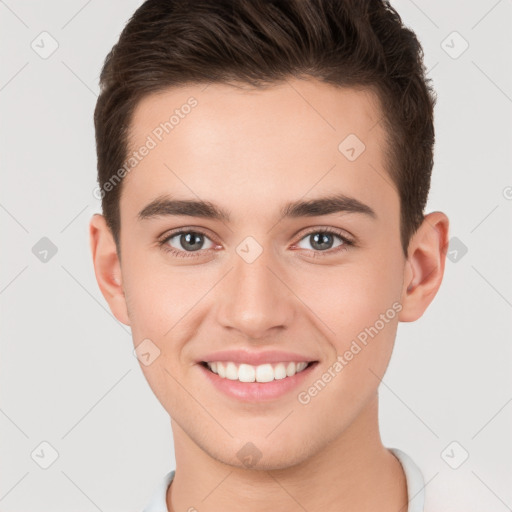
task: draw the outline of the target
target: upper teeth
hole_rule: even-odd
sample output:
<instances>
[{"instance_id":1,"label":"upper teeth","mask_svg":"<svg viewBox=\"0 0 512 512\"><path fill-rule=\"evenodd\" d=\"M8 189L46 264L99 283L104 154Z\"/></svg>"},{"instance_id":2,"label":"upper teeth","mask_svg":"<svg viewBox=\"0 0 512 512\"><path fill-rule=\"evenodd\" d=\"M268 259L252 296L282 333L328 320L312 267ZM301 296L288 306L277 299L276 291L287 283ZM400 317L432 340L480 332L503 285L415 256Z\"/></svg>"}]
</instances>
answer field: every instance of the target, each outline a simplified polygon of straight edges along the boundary
<instances>
[{"instance_id":1,"label":"upper teeth","mask_svg":"<svg viewBox=\"0 0 512 512\"><path fill-rule=\"evenodd\" d=\"M226 378L232 380L238 380L242 382L270 382L276 379L282 379L286 377L290 377L305 369L308 363L304 362L298 362L278 363L274 365L270 364L264 364L257 366L246 364L239 364L232 362L222 362L208 362L206 363L212 372L216 373L222 378Z\"/></svg>"}]
</instances>

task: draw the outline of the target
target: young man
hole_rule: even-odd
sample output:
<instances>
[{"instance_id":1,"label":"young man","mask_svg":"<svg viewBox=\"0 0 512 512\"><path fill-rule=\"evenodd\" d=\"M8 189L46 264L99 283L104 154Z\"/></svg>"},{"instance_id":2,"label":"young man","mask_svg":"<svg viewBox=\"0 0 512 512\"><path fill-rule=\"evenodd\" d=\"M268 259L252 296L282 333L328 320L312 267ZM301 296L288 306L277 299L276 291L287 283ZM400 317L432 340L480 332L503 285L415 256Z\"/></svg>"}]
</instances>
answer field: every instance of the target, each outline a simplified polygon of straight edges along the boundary
<instances>
[{"instance_id":1,"label":"young man","mask_svg":"<svg viewBox=\"0 0 512 512\"><path fill-rule=\"evenodd\" d=\"M148 383L171 418L177 470L167 473L146 511L338 511L423 512L423 477L418 467L404 451L382 446L378 423L378 388L392 354L398 322L416 321L432 301L442 281L449 222L441 211L424 215L433 163L433 93L425 79L421 46L387 2L374 0L148 0L134 14L105 62L95 115L99 187L104 215L93 215L89 231L97 281L116 319L131 327L135 348Z\"/></svg>"}]
</instances>

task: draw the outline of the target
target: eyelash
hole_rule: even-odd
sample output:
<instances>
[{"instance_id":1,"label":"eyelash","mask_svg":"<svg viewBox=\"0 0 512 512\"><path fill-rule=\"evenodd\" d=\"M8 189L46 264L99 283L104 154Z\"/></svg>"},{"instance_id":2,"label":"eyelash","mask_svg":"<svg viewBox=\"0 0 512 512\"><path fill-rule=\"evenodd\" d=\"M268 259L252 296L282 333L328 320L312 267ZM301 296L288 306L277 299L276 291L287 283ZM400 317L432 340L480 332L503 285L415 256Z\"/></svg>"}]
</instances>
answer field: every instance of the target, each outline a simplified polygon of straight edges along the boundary
<instances>
[{"instance_id":1,"label":"eyelash","mask_svg":"<svg viewBox=\"0 0 512 512\"><path fill-rule=\"evenodd\" d=\"M350 247L355 247L355 242L345 236L339 231L333 228L326 227L324 228L317 228L309 231L302 236L297 243L298 243L311 234L322 233L332 234L340 238L343 243L336 248L323 251L307 250L308 252L312 252L313 257L322 257L345 251ZM182 229L167 235L162 239L158 241L158 245L166 252L171 254L176 257L183 258L192 257L196 257L198 253L202 253L205 249L197 250L199 251L184 251L178 250L168 245L167 243L170 239L182 234L194 233L202 235L207 238L211 238L206 233L199 229ZM206 249L207 251L214 250L212 249Z\"/></svg>"}]
</instances>

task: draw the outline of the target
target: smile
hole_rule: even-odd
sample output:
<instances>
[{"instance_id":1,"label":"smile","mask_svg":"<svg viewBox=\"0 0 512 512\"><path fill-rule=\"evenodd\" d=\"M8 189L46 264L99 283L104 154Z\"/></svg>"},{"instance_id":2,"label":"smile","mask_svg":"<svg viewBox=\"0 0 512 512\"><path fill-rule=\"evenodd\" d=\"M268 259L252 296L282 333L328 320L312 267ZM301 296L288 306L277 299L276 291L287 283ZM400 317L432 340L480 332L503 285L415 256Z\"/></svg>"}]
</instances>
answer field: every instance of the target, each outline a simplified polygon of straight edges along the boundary
<instances>
[{"instance_id":1,"label":"smile","mask_svg":"<svg viewBox=\"0 0 512 512\"><path fill-rule=\"evenodd\" d=\"M313 362L281 362L274 364L267 363L256 366L243 363L239 364L231 361L218 361L216 362L203 362L203 364L212 372L218 375L220 378L247 383L256 382L265 383L292 377L306 369Z\"/></svg>"}]
</instances>

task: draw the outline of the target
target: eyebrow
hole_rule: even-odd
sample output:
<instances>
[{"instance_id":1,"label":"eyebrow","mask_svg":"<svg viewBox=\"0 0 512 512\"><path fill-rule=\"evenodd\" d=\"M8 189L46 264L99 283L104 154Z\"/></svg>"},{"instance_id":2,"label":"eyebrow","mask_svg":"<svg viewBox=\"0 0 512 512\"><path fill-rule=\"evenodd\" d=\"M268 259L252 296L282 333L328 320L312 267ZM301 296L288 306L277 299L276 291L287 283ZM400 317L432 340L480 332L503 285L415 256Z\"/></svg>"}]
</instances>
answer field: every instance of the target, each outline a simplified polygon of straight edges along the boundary
<instances>
[{"instance_id":1,"label":"eyebrow","mask_svg":"<svg viewBox=\"0 0 512 512\"><path fill-rule=\"evenodd\" d=\"M281 209L281 216L285 218L313 217L338 213L360 213L376 219L377 215L373 209L355 198L339 194L307 200L300 200L288 203ZM165 195L157 198L146 206L139 213L137 217L141 220L162 216L186 216L207 218L230 223L230 213L211 202L199 200L178 200Z\"/></svg>"}]
</instances>

